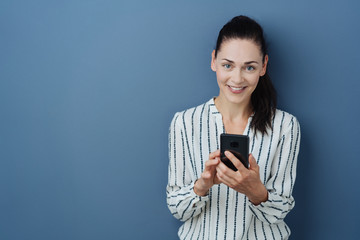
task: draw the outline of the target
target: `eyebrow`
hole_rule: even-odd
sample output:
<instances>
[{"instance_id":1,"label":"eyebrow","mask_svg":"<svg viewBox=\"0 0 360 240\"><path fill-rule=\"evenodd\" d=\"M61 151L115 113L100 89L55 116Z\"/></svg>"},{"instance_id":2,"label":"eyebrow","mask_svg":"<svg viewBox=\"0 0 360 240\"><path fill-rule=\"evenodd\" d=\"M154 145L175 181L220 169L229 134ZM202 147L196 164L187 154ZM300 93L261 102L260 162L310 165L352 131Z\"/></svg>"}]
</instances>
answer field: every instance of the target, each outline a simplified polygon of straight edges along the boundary
<instances>
[{"instance_id":1,"label":"eyebrow","mask_svg":"<svg viewBox=\"0 0 360 240\"><path fill-rule=\"evenodd\" d=\"M230 62L230 63L234 63L234 61L224 58L221 60L224 60Z\"/></svg>"},{"instance_id":2,"label":"eyebrow","mask_svg":"<svg viewBox=\"0 0 360 240\"><path fill-rule=\"evenodd\" d=\"M256 61L248 61L250 62L245 62L245 64L251 64L255 63L256 64L260 64Z\"/></svg>"},{"instance_id":3,"label":"eyebrow","mask_svg":"<svg viewBox=\"0 0 360 240\"><path fill-rule=\"evenodd\" d=\"M255 63L256 64L260 64L256 61L250 61L243 63L247 65L250 64ZM232 63L234 63L234 61L233 61L225 58L221 59L229 62Z\"/></svg>"}]
</instances>

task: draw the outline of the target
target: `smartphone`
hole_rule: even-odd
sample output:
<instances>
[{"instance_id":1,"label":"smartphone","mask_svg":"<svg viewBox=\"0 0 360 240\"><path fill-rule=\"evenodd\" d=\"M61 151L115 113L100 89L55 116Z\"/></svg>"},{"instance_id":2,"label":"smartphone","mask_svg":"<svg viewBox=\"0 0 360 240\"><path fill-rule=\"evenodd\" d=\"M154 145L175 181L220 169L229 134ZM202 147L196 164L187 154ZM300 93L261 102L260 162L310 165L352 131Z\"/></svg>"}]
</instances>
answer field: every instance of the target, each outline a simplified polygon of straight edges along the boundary
<instances>
[{"instance_id":1,"label":"smartphone","mask_svg":"<svg viewBox=\"0 0 360 240\"><path fill-rule=\"evenodd\" d=\"M245 135L230 134L226 134L224 133L220 135L220 143L221 161L230 168L234 170L235 171L237 171L237 169L232 163L225 155L224 152L226 151L230 151L237 159L241 161L246 168L250 167L249 166L248 158L249 154L249 137Z\"/></svg>"}]
</instances>

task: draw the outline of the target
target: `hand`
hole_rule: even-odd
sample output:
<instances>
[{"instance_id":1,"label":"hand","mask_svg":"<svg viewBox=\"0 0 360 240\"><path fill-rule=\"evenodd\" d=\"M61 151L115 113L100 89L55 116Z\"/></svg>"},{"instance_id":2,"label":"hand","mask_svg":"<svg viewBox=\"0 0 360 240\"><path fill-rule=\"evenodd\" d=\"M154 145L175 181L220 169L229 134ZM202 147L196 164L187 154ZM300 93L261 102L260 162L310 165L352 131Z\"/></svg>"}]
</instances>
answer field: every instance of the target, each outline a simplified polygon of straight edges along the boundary
<instances>
[{"instance_id":1,"label":"hand","mask_svg":"<svg viewBox=\"0 0 360 240\"><path fill-rule=\"evenodd\" d=\"M194 187L194 191L197 195L201 196L205 196L209 190L214 184L218 184L221 183L216 174L216 168L217 166L220 162L220 150L217 150L217 151L210 153L209 158L210 159L205 162L205 168L201 175L201 177L195 182Z\"/></svg>"},{"instance_id":2,"label":"hand","mask_svg":"<svg viewBox=\"0 0 360 240\"><path fill-rule=\"evenodd\" d=\"M226 156L234 165L239 171L234 171L221 162L221 163L217 165L216 170L218 179L223 183L235 190L246 195L253 204L257 205L268 200L268 194L267 190L261 181L259 171L259 167L256 162L255 158L249 153L249 161L250 165L248 170L230 151L225 151Z\"/></svg>"}]
</instances>

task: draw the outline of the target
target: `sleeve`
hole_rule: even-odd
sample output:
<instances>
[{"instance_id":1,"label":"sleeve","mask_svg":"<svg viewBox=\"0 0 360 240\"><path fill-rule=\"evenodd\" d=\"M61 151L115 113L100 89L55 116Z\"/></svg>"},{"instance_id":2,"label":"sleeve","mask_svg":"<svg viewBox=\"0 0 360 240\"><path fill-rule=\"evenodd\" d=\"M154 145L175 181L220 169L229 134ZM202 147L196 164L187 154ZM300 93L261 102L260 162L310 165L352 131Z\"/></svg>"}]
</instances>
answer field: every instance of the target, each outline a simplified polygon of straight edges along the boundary
<instances>
[{"instance_id":1,"label":"sleeve","mask_svg":"<svg viewBox=\"0 0 360 240\"><path fill-rule=\"evenodd\" d=\"M271 170L271 175L265 186L268 191L268 201L262 203L256 206L249 201L250 209L256 217L261 221L268 224L275 224L281 222L289 212L293 209L295 202L292 193L296 176L296 167L300 144L300 126L296 118L292 116L291 120L287 123L284 123L287 125L280 137Z\"/></svg>"},{"instance_id":2,"label":"sleeve","mask_svg":"<svg viewBox=\"0 0 360 240\"><path fill-rule=\"evenodd\" d=\"M183 121L184 113L176 113L171 123L169 133L169 165L168 172L167 199L167 204L170 211L174 217L182 221L185 221L200 214L205 206L209 198L208 196L199 197L193 190L194 187L195 177L193 165L188 147L189 145L185 142Z\"/></svg>"}]
</instances>

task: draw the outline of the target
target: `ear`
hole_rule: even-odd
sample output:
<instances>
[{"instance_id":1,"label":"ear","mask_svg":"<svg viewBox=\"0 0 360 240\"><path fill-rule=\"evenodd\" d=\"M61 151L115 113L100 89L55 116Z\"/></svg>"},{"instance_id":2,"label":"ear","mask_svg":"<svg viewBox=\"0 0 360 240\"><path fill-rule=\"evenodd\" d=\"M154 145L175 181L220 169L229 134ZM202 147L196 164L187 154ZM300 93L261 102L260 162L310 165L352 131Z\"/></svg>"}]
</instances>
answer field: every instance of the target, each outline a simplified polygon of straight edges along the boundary
<instances>
[{"instance_id":1,"label":"ear","mask_svg":"<svg viewBox=\"0 0 360 240\"><path fill-rule=\"evenodd\" d=\"M269 57L268 59L268 55L265 55L264 60L263 66L261 71L260 76L264 76L266 72L268 61Z\"/></svg>"},{"instance_id":2,"label":"ear","mask_svg":"<svg viewBox=\"0 0 360 240\"><path fill-rule=\"evenodd\" d=\"M216 59L215 54L215 50L213 50L212 53L211 65L211 69L215 72L216 72L216 62L215 64Z\"/></svg>"}]
</instances>

